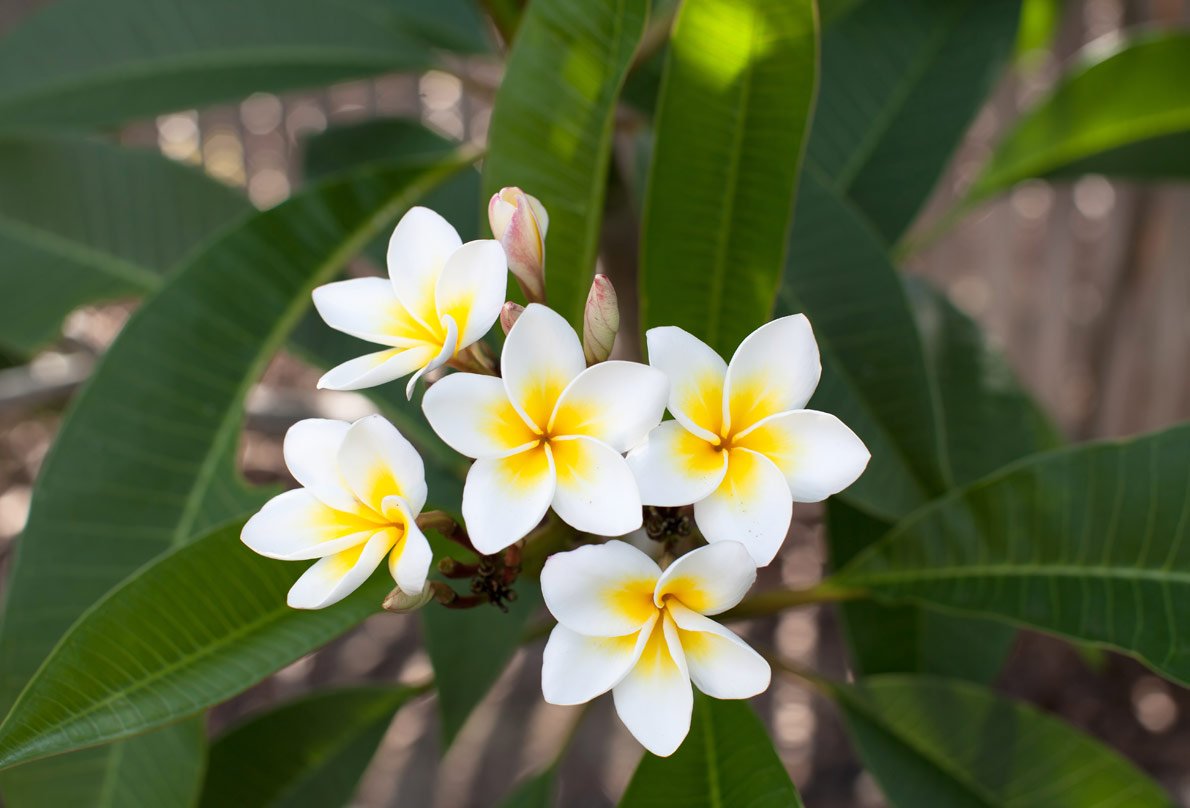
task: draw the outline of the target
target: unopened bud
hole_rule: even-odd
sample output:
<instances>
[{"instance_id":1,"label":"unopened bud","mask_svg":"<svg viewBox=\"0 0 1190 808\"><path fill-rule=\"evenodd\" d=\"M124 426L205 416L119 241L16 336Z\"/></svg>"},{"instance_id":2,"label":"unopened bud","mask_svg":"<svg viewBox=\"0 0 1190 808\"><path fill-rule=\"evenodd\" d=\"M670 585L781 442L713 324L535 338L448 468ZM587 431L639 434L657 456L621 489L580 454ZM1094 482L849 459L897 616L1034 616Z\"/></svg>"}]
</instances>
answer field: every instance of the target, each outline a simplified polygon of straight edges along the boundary
<instances>
[{"instance_id":1,"label":"unopened bud","mask_svg":"<svg viewBox=\"0 0 1190 808\"><path fill-rule=\"evenodd\" d=\"M610 355L620 323L617 295L609 278L602 274L597 274L594 278L587 300L584 313L583 348L588 365L592 365L606 360Z\"/></svg>"},{"instance_id":2,"label":"unopened bud","mask_svg":"<svg viewBox=\"0 0 1190 808\"><path fill-rule=\"evenodd\" d=\"M495 237L504 248L510 269L529 302L543 302L545 298L544 272L545 250L545 240L548 227L548 215L540 201L515 187L507 187L491 197L488 209L490 226Z\"/></svg>"},{"instance_id":3,"label":"unopened bud","mask_svg":"<svg viewBox=\"0 0 1190 808\"><path fill-rule=\"evenodd\" d=\"M393 589L383 601L383 608L388 611L400 614L408 613L418 610L435 598L435 592L430 582L427 582L419 594L411 595L398 587Z\"/></svg>"},{"instance_id":4,"label":"unopened bud","mask_svg":"<svg viewBox=\"0 0 1190 808\"><path fill-rule=\"evenodd\" d=\"M524 307L512 301L508 301L504 305L500 313L500 324L506 336L509 333L513 325L524 311Z\"/></svg>"}]
</instances>

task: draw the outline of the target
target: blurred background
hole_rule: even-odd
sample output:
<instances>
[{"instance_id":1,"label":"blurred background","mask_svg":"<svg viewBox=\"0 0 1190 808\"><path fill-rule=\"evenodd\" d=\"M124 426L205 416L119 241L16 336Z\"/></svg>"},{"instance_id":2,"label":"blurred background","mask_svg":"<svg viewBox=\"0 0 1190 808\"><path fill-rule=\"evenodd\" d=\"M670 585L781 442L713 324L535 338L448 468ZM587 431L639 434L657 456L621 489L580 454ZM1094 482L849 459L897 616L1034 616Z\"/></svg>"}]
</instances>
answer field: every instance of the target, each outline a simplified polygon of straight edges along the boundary
<instances>
[{"instance_id":1,"label":"blurred background","mask_svg":"<svg viewBox=\"0 0 1190 808\"><path fill-rule=\"evenodd\" d=\"M1129 435L1190 418L1190 187L1120 183L1093 176L1070 183L1031 182L979 209L909 260L906 269L930 279L983 326L1067 437L1076 440ZM123 143L155 149L241 190L259 209L274 206L300 183L300 140L334 125L379 117L413 117L451 138L483 144L500 68L493 62L474 60L431 72L343 84L313 94L256 95L236 106L180 111L122 129ZM368 806L484 806L506 791L510 777L543 767L578 715L577 708L554 708L540 701L540 643L525 647L441 761L433 705L426 700L400 711L365 779L357 803ZM1190 692L1171 687L1127 658L1081 651L1059 640L1023 632L998 686L1059 714L1124 753L1190 806ZM68 319L61 342L29 364L0 369L0 573L24 524L33 480L54 436L63 408L125 321L133 304L116 303L79 310ZM1007 124L1051 85L1059 67L1085 46L1109 48L1122 29L1190 24L1190 1L1071 0L1047 49L1025 53L980 114L915 231L928 238L931 223L959 196ZM882 806L877 786L861 771L832 708L791 680L779 678L757 705L772 726L779 750L809 806ZM340 640L213 712L215 732L246 713L319 684L422 679L430 673L413 620L380 613ZM354 418L372 410L364 398L350 394L313 393L319 373L291 357L279 356L250 398L248 426L242 441L242 469L255 482L286 480L280 441L288 425L302 416ZM641 751L613 716L609 698L591 705L561 772L561 805L611 806L632 773ZM800 610L754 624L749 631L797 662L845 678L848 664L831 608ZM823 564L821 513L815 506L797 506L792 542L780 567L764 571L787 585L807 586L820 577ZM0 0L0 36L45 1ZM626 161L634 135L632 120L625 120L618 135Z\"/></svg>"}]
</instances>

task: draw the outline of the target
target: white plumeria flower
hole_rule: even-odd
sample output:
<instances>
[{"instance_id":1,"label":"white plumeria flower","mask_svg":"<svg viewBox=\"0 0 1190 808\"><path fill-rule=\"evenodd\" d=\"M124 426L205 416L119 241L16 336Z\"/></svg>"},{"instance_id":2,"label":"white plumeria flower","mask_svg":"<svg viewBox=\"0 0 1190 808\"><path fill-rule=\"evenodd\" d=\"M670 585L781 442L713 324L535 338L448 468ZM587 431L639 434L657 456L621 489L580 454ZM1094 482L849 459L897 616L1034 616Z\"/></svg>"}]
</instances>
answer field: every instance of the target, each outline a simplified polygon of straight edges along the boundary
<instances>
[{"instance_id":1,"label":"white plumeria flower","mask_svg":"<svg viewBox=\"0 0 1190 808\"><path fill-rule=\"evenodd\" d=\"M793 502L818 502L852 484L864 470L871 455L859 438L834 415L803 409L817 386L821 372L819 353L808 319L799 314L774 320L753 332L739 346L729 364L703 342L678 327L653 328L646 333L650 365L663 371L670 381L668 408L675 418L652 431L646 443L629 454L628 461L639 482L642 501L646 505L679 506L693 503L696 523L708 541L741 540L761 567L771 562L789 530Z\"/></svg>"},{"instance_id":2,"label":"white plumeria flower","mask_svg":"<svg viewBox=\"0 0 1190 808\"><path fill-rule=\"evenodd\" d=\"M622 453L639 442L661 421L667 394L666 376L652 367L632 362L610 361L587 368L579 336L560 315L540 304L530 304L515 322L506 339L501 358L502 378L464 373L450 374L427 390L422 406L433 429L453 449L476 460L467 475L461 508L472 542L483 553L494 553L521 539L540 522L551 506L560 518L578 530L608 536L624 535L642 525L641 501L636 484Z\"/></svg>"},{"instance_id":3,"label":"white plumeria flower","mask_svg":"<svg viewBox=\"0 0 1190 808\"><path fill-rule=\"evenodd\" d=\"M663 572L646 554L624 542L612 541L550 556L542 572L541 585L546 605L559 623L552 631L544 652L542 684L545 701L561 705L582 704L612 689L617 714L640 743L656 755L667 756L676 750L689 732L693 699L691 682L707 695L723 699L745 699L767 690L771 675L769 664L734 633L707 617L736 606L755 580L757 570L745 546L733 541L703 546L681 557Z\"/></svg>"},{"instance_id":4,"label":"white plumeria flower","mask_svg":"<svg viewBox=\"0 0 1190 808\"><path fill-rule=\"evenodd\" d=\"M351 335L390 348L347 361L324 374L317 387L339 390L355 390L382 384L413 373L405 391L410 398L415 384L424 373L442 366L462 349L478 341L494 324L504 303L507 284L507 265L503 247L495 240L476 240L463 245L457 231L440 215L424 207L412 207L401 219L390 238L387 255L389 280L373 277L334 282L314 289L312 301L327 325Z\"/></svg>"},{"instance_id":5,"label":"white plumeria flower","mask_svg":"<svg viewBox=\"0 0 1190 808\"><path fill-rule=\"evenodd\" d=\"M289 470L303 487L275 496L245 524L240 539L261 556L286 560L319 559L296 582L288 594L288 606L304 609L319 609L340 601L361 585L388 554L389 569L400 590L412 596L422 594L432 557L430 546L415 521L427 496L423 462L413 446L386 419L374 414L350 424L338 420L308 419L291 426L284 441L284 457Z\"/></svg>"}]
</instances>

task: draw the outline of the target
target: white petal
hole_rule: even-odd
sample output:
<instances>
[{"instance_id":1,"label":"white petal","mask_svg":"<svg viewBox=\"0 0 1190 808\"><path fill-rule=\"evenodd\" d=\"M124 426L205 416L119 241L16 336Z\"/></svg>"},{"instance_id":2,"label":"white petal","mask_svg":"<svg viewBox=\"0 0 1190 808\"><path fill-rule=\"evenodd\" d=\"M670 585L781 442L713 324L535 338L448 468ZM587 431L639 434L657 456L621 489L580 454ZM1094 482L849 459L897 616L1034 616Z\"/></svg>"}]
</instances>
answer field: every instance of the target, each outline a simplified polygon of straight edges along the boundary
<instances>
[{"instance_id":1,"label":"white petal","mask_svg":"<svg viewBox=\"0 0 1190 808\"><path fill-rule=\"evenodd\" d=\"M587 366L578 336L562 316L541 304L530 304L520 316L509 333L502 352L502 374L511 402L528 421L544 431L562 392Z\"/></svg>"},{"instance_id":2,"label":"white petal","mask_svg":"<svg viewBox=\"0 0 1190 808\"><path fill-rule=\"evenodd\" d=\"M722 433L723 393L727 365L719 355L702 341L680 328L670 326L650 329L646 334L650 365L662 371L670 381L668 404L669 411L691 431L708 440L717 439Z\"/></svg>"},{"instance_id":3,"label":"white petal","mask_svg":"<svg viewBox=\"0 0 1190 808\"><path fill-rule=\"evenodd\" d=\"M439 318L452 317L458 325L458 348L467 347L481 338L494 324L505 301L508 271L504 251L499 242L492 240L479 240L465 244L449 256L437 283L436 304Z\"/></svg>"},{"instance_id":4,"label":"white petal","mask_svg":"<svg viewBox=\"0 0 1190 808\"><path fill-rule=\"evenodd\" d=\"M444 365L454 356L458 348L458 331L457 326L453 318L448 316L441 319L444 332L441 346L436 354L427 362L411 377L406 386L406 392L407 400L412 400L414 388L417 382L425 373L435 370Z\"/></svg>"},{"instance_id":5,"label":"white petal","mask_svg":"<svg viewBox=\"0 0 1190 808\"><path fill-rule=\"evenodd\" d=\"M564 626L583 635L603 637L635 633L658 613L653 601L654 588L661 573L659 567L644 553L625 542L612 540L600 545L585 545L571 551L554 554L547 559L540 577L543 598L552 615Z\"/></svg>"},{"instance_id":6,"label":"white petal","mask_svg":"<svg viewBox=\"0 0 1190 808\"><path fill-rule=\"evenodd\" d=\"M865 469L870 457L869 451L856 434L833 415L811 410L797 410L768 417L735 439L733 444L759 452L775 463L785 476L795 502L817 502L843 490L855 482Z\"/></svg>"},{"instance_id":7,"label":"white petal","mask_svg":"<svg viewBox=\"0 0 1190 808\"><path fill-rule=\"evenodd\" d=\"M306 489L296 489L281 494L268 501L244 526L240 538L251 550L267 557L288 560L321 558L363 543L384 525L377 519L368 519L354 513L347 513L330 508Z\"/></svg>"},{"instance_id":8,"label":"white petal","mask_svg":"<svg viewBox=\"0 0 1190 808\"><path fill-rule=\"evenodd\" d=\"M552 457L547 446L540 446L500 458L482 458L473 464L467 476L463 494L462 511L471 541L481 553L490 554L504 549L522 538L537 526L548 510L555 491L555 475Z\"/></svg>"},{"instance_id":9,"label":"white petal","mask_svg":"<svg viewBox=\"0 0 1190 808\"><path fill-rule=\"evenodd\" d=\"M787 535L792 517L792 498L787 484L779 469L767 458L748 449L732 448L729 453L728 471L718 489L707 498L695 503L694 515L698 526L709 542L738 541L745 545L759 567L770 563Z\"/></svg>"},{"instance_id":10,"label":"white petal","mask_svg":"<svg viewBox=\"0 0 1190 808\"><path fill-rule=\"evenodd\" d=\"M417 371L434 358L435 348L427 346L421 346L405 349L393 349L365 355L340 364L323 375L317 385L319 389L346 390L358 390L383 384Z\"/></svg>"},{"instance_id":11,"label":"white petal","mask_svg":"<svg viewBox=\"0 0 1190 808\"><path fill-rule=\"evenodd\" d=\"M556 489L552 505L559 517L578 530L603 536L620 536L642 527L642 505L634 476L623 457L608 445L589 437L554 439L550 444L556 472Z\"/></svg>"},{"instance_id":12,"label":"white petal","mask_svg":"<svg viewBox=\"0 0 1190 808\"><path fill-rule=\"evenodd\" d=\"M737 433L770 415L804 407L816 388L821 374L819 351L809 322L803 314L783 317L768 323L750 334L740 345L729 363L724 398L724 418L730 430Z\"/></svg>"},{"instance_id":13,"label":"white petal","mask_svg":"<svg viewBox=\"0 0 1190 808\"><path fill-rule=\"evenodd\" d=\"M344 421L324 419L305 419L292 425L284 437L283 452L286 466L297 481L323 502L333 508L350 512L358 510L358 502L339 471L338 462L338 452L350 424Z\"/></svg>"},{"instance_id":14,"label":"white petal","mask_svg":"<svg viewBox=\"0 0 1190 808\"><path fill-rule=\"evenodd\" d=\"M432 326L436 318L435 293L439 276L449 257L462 243L455 229L440 215L424 207L413 207L399 221L390 239L387 255L388 272L396 295L408 310L426 327Z\"/></svg>"},{"instance_id":15,"label":"white petal","mask_svg":"<svg viewBox=\"0 0 1190 808\"><path fill-rule=\"evenodd\" d=\"M691 679L702 692L715 698L726 699L749 698L767 690L771 679L771 670L768 662L734 633L712 620L677 604L668 610L676 624Z\"/></svg>"},{"instance_id":16,"label":"white petal","mask_svg":"<svg viewBox=\"0 0 1190 808\"><path fill-rule=\"evenodd\" d=\"M643 441L651 429L659 424L665 409L668 392L668 382L664 374L649 366L627 361L605 361L582 371L560 396L548 430L555 435L580 435L597 439L622 453Z\"/></svg>"},{"instance_id":17,"label":"white petal","mask_svg":"<svg viewBox=\"0 0 1190 808\"><path fill-rule=\"evenodd\" d=\"M399 497L387 497L384 502L385 513L391 516L401 527L401 537L394 545L389 555L389 572L401 590L410 595L417 595L421 593L425 585L432 559L432 551L426 538L415 522L415 515L408 502Z\"/></svg>"},{"instance_id":18,"label":"white petal","mask_svg":"<svg viewBox=\"0 0 1190 808\"><path fill-rule=\"evenodd\" d=\"M675 600L690 610L703 614L718 614L738 604L756 580L756 566L747 549L737 541L721 541L698 548L680 557L666 569L658 583L655 598L658 606Z\"/></svg>"},{"instance_id":19,"label":"white petal","mask_svg":"<svg viewBox=\"0 0 1190 808\"><path fill-rule=\"evenodd\" d=\"M427 493L423 462L416 450L396 428L380 415L371 415L356 421L348 430L339 453L339 468L358 499L378 513L384 513L383 503L386 497L397 496L406 499L416 516L425 504Z\"/></svg>"},{"instance_id":20,"label":"white petal","mask_svg":"<svg viewBox=\"0 0 1190 808\"><path fill-rule=\"evenodd\" d=\"M309 568L295 583L288 594L287 602L290 607L300 609L320 609L341 601L361 585L378 566L391 546L394 538L394 530L386 529L376 533L365 543L321 559Z\"/></svg>"},{"instance_id":21,"label":"white petal","mask_svg":"<svg viewBox=\"0 0 1190 808\"><path fill-rule=\"evenodd\" d=\"M673 621L667 616L651 633L639 660L632 670L613 690L614 703L618 714L628 729L646 749L658 756L669 756L679 747L689 731L693 705L693 696L688 670Z\"/></svg>"},{"instance_id":22,"label":"white petal","mask_svg":"<svg viewBox=\"0 0 1190 808\"><path fill-rule=\"evenodd\" d=\"M728 454L687 429L677 420L662 423L649 434L647 441L630 452L626 459L637 480L642 504L660 506L678 506L691 504L710 495L720 485L727 468Z\"/></svg>"},{"instance_id":23,"label":"white petal","mask_svg":"<svg viewBox=\"0 0 1190 808\"><path fill-rule=\"evenodd\" d=\"M315 307L322 318L332 328L370 342L397 347L414 347L434 338L434 334L412 317L397 298L389 281L378 277L367 277L335 282L321 286L313 290L312 296Z\"/></svg>"},{"instance_id":24,"label":"white petal","mask_svg":"<svg viewBox=\"0 0 1190 808\"><path fill-rule=\"evenodd\" d=\"M542 674L542 691L546 702L559 705L574 705L584 703L608 691L625 677L639 658L657 616L655 612L642 631L615 637L591 637L577 633L560 624L553 629L544 650Z\"/></svg>"},{"instance_id":25,"label":"white petal","mask_svg":"<svg viewBox=\"0 0 1190 808\"><path fill-rule=\"evenodd\" d=\"M453 373L435 382L427 391L422 402L422 408L430 425L442 440L456 451L469 457L498 457L534 444L539 440L510 402L503 381L496 377L467 373Z\"/></svg>"}]
</instances>

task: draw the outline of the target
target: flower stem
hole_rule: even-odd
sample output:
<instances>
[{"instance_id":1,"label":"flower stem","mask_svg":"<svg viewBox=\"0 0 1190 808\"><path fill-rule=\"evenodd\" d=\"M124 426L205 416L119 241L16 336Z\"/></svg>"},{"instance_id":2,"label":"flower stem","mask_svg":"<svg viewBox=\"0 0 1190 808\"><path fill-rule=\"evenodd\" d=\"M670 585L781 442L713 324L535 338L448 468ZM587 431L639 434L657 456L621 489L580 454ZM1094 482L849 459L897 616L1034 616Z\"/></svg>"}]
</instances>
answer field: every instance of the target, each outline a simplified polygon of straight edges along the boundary
<instances>
[{"instance_id":1,"label":"flower stem","mask_svg":"<svg viewBox=\"0 0 1190 808\"><path fill-rule=\"evenodd\" d=\"M828 580L808 589L796 590L773 590L760 593L742 601L735 607L724 613L720 619L726 620L743 619L769 615L791 608L822 603L835 602L864 598L867 593L860 589L843 587Z\"/></svg>"}]
</instances>

